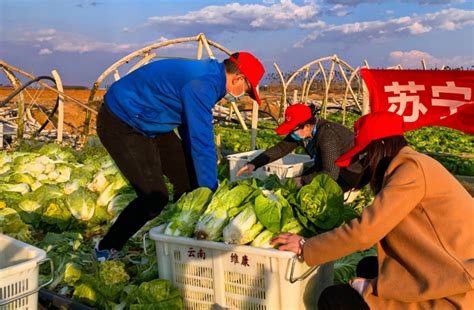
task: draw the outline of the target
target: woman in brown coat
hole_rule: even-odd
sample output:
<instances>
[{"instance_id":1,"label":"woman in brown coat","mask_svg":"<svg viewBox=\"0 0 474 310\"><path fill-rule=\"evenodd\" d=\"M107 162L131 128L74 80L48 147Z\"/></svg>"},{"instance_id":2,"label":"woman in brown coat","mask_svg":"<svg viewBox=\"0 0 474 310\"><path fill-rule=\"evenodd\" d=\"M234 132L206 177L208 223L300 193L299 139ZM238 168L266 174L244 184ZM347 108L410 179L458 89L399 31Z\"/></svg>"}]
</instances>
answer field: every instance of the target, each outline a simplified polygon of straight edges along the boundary
<instances>
[{"instance_id":1,"label":"woman in brown coat","mask_svg":"<svg viewBox=\"0 0 474 310\"><path fill-rule=\"evenodd\" d=\"M318 304L319 310L332 309L474 309L474 200L454 177L437 161L408 147L403 135L403 119L392 112L377 112L362 117L354 124L355 134L355 147L339 158L336 163L343 167L356 158L362 158L370 179L370 186L376 194L373 204L364 210L360 217L345 225L306 240L295 234L281 234L272 241L281 250L292 251L303 258L308 265L319 265L346 256L356 251L368 249L376 243L377 251L378 275L372 279L356 278L348 284L332 286L323 291Z\"/></svg>"}]
</instances>

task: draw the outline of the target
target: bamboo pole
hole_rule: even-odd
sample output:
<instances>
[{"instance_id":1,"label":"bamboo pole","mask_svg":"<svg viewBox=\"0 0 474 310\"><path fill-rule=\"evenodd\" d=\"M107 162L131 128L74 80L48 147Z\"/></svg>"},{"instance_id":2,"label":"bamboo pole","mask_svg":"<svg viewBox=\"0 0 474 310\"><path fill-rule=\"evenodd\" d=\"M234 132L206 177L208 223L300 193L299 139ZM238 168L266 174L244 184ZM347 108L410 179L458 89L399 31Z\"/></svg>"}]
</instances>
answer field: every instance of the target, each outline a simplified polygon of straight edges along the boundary
<instances>
[{"instance_id":1,"label":"bamboo pole","mask_svg":"<svg viewBox=\"0 0 474 310\"><path fill-rule=\"evenodd\" d=\"M259 108L258 103L254 100L252 100L252 112L251 131L251 150L255 150L256 148L257 128L258 124L258 120ZM259 88L257 85L257 93L259 92Z\"/></svg>"},{"instance_id":2,"label":"bamboo pole","mask_svg":"<svg viewBox=\"0 0 474 310\"><path fill-rule=\"evenodd\" d=\"M119 72L117 68L114 72L114 80L117 81L121 78Z\"/></svg>"},{"instance_id":3,"label":"bamboo pole","mask_svg":"<svg viewBox=\"0 0 474 310\"><path fill-rule=\"evenodd\" d=\"M61 143L63 140L64 117L64 96L61 94L59 94L58 99L58 111L57 132L57 142ZM63 87L62 81L57 71L56 70L52 70L52 75L55 81L57 89L62 93L64 92Z\"/></svg>"},{"instance_id":4,"label":"bamboo pole","mask_svg":"<svg viewBox=\"0 0 474 310\"><path fill-rule=\"evenodd\" d=\"M306 94L306 88L308 83L309 71L310 67L306 67L306 70L303 84L302 88L301 101L302 103L306 103L305 92Z\"/></svg>"},{"instance_id":5,"label":"bamboo pole","mask_svg":"<svg viewBox=\"0 0 474 310\"><path fill-rule=\"evenodd\" d=\"M202 59L203 45L203 43L201 39L199 39L198 42L198 46L196 59L198 60Z\"/></svg>"},{"instance_id":6,"label":"bamboo pole","mask_svg":"<svg viewBox=\"0 0 474 310\"><path fill-rule=\"evenodd\" d=\"M421 61L422 69L425 70L426 70L427 66L426 65L425 59L422 59Z\"/></svg>"},{"instance_id":7,"label":"bamboo pole","mask_svg":"<svg viewBox=\"0 0 474 310\"><path fill-rule=\"evenodd\" d=\"M296 88L293 92L293 97L292 104L294 104L298 102L298 91Z\"/></svg>"},{"instance_id":8,"label":"bamboo pole","mask_svg":"<svg viewBox=\"0 0 474 310\"><path fill-rule=\"evenodd\" d=\"M154 53L146 53L142 60L141 60L134 65L127 73L128 74L134 71L144 65L150 63L148 62L156 56L156 54Z\"/></svg>"},{"instance_id":9,"label":"bamboo pole","mask_svg":"<svg viewBox=\"0 0 474 310\"><path fill-rule=\"evenodd\" d=\"M231 102L231 104L238 119L242 126L244 130L248 130L248 128L240 112L237 107L237 106L235 102Z\"/></svg>"},{"instance_id":10,"label":"bamboo pole","mask_svg":"<svg viewBox=\"0 0 474 310\"><path fill-rule=\"evenodd\" d=\"M23 137L24 133L24 122L25 104L25 100L22 91L15 97L17 98L16 103L18 108L17 123L17 141L21 141ZM7 78L13 86L14 90L18 89L21 85L21 81L16 77L12 70L0 61L0 66L4 72ZM2 128L2 134L3 132L3 126ZM3 141L3 135L2 138Z\"/></svg>"},{"instance_id":11,"label":"bamboo pole","mask_svg":"<svg viewBox=\"0 0 474 310\"><path fill-rule=\"evenodd\" d=\"M210 48L209 44L204 34L202 32L199 36L201 41L202 41L205 49L210 59L215 59L215 57L211 49Z\"/></svg>"},{"instance_id":12,"label":"bamboo pole","mask_svg":"<svg viewBox=\"0 0 474 310\"><path fill-rule=\"evenodd\" d=\"M287 86L284 80L284 78L281 72L281 71L276 63L274 63L274 66L277 72L278 73L282 83L282 93L280 101L279 112L278 119L281 119L283 116L284 112L286 109L286 102L287 90Z\"/></svg>"},{"instance_id":13,"label":"bamboo pole","mask_svg":"<svg viewBox=\"0 0 474 310\"><path fill-rule=\"evenodd\" d=\"M305 97L305 102L307 102L309 95L310 90L313 83L316 77L320 72L320 69L318 69L313 75L310 80L307 87L306 94L304 95Z\"/></svg>"}]
</instances>

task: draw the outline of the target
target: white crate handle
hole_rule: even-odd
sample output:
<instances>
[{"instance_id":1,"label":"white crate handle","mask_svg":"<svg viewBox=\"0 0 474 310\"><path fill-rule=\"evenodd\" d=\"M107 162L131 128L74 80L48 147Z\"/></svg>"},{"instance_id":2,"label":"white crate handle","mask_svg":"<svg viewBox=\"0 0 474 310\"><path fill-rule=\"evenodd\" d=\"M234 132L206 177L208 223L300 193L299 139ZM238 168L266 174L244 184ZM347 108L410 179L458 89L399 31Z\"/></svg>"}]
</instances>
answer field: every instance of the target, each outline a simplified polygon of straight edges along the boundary
<instances>
[{"instance_id":1,"label":"white crate handle","mask_svg":"<svg viewBox=\"0 0 474 310\"><path fill-rule=\"evenodd\" d=\"M41 289L46 286L52 283L54 279L54 265L52 259L47 257L37 262L39 263L36 264L40 265L48 261L50 262L50 271L51 271L50 275L50 279L46 282L40 285L40 286L33 290L11 298L7 299L0 300L0 306L3 306L21 299L29 296L36 293Z\"/></svg>"},{"instance_id":2,"label":"white crate handle","mask_svg":"<svg viewBox=\"0 0 474 310\"><path fill-rule=\"evenodd\" d=\"M318 265L311 267L300 276L295 278L293 278L296 262L297 260L299 260L296 255L292 259L289 282L291 283L295 283L295 282L304 280L305 279L315 271L319 269L320 266Z\"/></svg>"},{"instance_id":3,"label":"white crate handle","mask_svg":"<svg viewBox=\"0 0 474 310\"><path fill-rule=\"evenodd\" d=\"M147 239L149 236L149 232L145 232L147 233L144 233L142 239L142 243L145 256L146 255L148 255L147 250Z\"/></svg>"},{"instance_id":4,"label":"white crate handle","mask_svg":"<svg viewBox=\"0 0 474 310\"><path fill-rule=\"evenodd\" d=\"M292 168L294 167L292 166L288 166L290 167L286 167L282 177L282 179L286 179L286 177L288 173L288 171Z\"/></svg>"}]
</instances>

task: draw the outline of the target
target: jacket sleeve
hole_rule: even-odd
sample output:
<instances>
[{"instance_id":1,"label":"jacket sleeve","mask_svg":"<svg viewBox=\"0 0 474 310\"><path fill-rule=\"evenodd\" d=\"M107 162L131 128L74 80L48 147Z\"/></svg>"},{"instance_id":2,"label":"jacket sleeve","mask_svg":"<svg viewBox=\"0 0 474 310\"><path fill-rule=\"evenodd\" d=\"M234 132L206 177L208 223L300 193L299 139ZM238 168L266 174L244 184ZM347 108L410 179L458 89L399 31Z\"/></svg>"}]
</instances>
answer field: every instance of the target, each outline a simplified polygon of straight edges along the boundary
<instances>
[{"instance_id":1,"label":"jacket sleeve","mask_svg":"<svg viewBox=\"0 0 474 310\"><path fill-rule=\"evenodd\" d=\"M258 156L249 162L255 166L255 170L265 165L281 158L293 151L298 145L298 142L288 135L285 139L279 142L275 145Z\"/></svg>"},{"instance_id":2,"label":"jacket sleeve","mask_svg":"<svg viewBox=\"0 0 474 310\"><path fill-rule=\"evenodd\" d=\"M325 128L324 134L319 137L320 140L316 156L320 156L322 165L320 170L316 170L309 174L304 175L302 178L302 183L307 184L311 183L312 179L318 174L324 173L330 176L333 180L337 181L339 177L340 171L340 167L335 164L335 162L339 157L341 155L339 151L339 139L333 130L329 128Z\"/></svg>"},{"instance_id":3,"label":"jacket sleeve","mask_svg":"<svg viewBox=\"0 0 474 310\"><path fill-rule=\"evenodd\" d=\"M307 241L304 247L304 259L308 265L319 265L345 256L357 251L368 249L382 239L404 219L421 201L425 193L425 182L423 173L420 166L414 159L409 158L405 158L393 167L389 167L391 173L385 177L385 184L383 188L376 197L372 205L363 210L360 218L354 219L349 223L339 227L333 230L311 238Z\"/></svg>"},{"instance_id":4,"label":"jacket sleeve","mask_svg":"<svg viewBox=\"0 0 474 310\"><path fill-rule=\"evenodd\" d=\"M217 155L214 140L212 108L219 99L215 88L213 84L208 82L198 80L194 80L185 85L181 90L181 94L183 102L183 123L179 129L180 135L191 154L196 175L198 186L203 187L207 187L214 191L218 188L217 171Z\"/></svg>"}]
</instances>

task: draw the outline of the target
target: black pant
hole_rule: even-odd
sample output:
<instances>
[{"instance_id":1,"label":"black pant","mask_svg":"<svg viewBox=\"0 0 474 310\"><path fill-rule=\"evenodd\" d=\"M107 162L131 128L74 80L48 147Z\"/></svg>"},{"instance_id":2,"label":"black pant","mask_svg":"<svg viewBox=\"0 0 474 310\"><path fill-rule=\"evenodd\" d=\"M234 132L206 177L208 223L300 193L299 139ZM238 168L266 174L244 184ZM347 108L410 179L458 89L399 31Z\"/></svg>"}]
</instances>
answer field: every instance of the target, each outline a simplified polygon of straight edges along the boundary
<instances>
[{"instance_id":1,"label":"black pant","mask_svg":"<svg viewBox=\"0 0 474 310\"><path fill-rule=\"evenodd\" d=\"M331 286L323 290L318 302L318 310L370 310L369 306L366 303L359 293L348 284L337 285ZM362 260L357 264L356 273L357 277L360 277L370 279L377 277L378 273L378 264L377 257L373 256L362 258Z\"/></svg>"},{"instance_id":2,"label":"black pant","mask_svg":"<svg viewBox=\"0 0 474 310\"><path fill-rule=\"evenodd\" d=\"M130 237L134 235L145 223L158 215L168 202L168 192L164 180L163 175L167 176L174 187L174 195L175 199L179 198L182 194L197 187L194 169L191 159L182 142L174 132L165 133L152 138L146 136L124 122L112 113L104 103L99 110L97 121L97 133L102 143L109 153L122 173L129 181L135 190L138 197L129 204L123 211L99 244L99 249L121 249Z\"/></svg>"}]
</instances>

